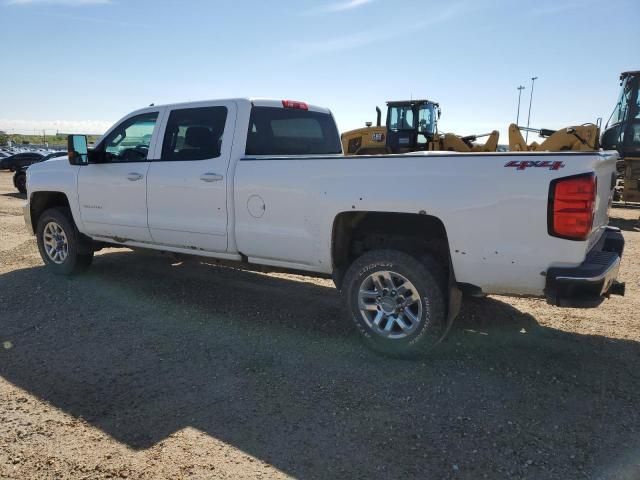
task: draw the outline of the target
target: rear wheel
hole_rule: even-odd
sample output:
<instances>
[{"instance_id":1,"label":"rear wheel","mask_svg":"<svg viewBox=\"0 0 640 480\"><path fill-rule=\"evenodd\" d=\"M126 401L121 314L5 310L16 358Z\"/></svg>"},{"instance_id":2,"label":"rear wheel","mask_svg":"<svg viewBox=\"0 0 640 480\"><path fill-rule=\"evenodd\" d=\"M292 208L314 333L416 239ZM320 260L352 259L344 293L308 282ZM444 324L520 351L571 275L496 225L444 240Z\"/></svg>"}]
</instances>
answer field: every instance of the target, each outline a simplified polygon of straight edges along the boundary
<instances>
[{"instance_id":1,"label":"rear wheel","mask_svg":"<svg viewBox=\"0 0 640 480\"><path fill-rule=\"evenodd\" d=\"M366 253L354 261L346 273L343 285L343 291L347 305L354 322L368 345L380 352L399 357L413 357L422 353L438 342L443 331L446 316L445 297L442 282L444 276L437 263L430 256L421 261L403 252L392 250L375 250Z\"/></svg>"},{"instance_id":2,"label":"rear wheel","mask_svg":"<svg viewBox=\"0 0 640 480\"><path fill-rule=\"evenodd\" d=\"M15 173L14 178L14 184L16 188L19 192L24 194L27 192L26 183L26 172L22 171L20 171Z\"/></svg>"},{"instance_id":3,"label":"rear wheel","mask_svg":"<svg viewBox=\"0 0 640 480\"><path fill-rule=\"evenodd\" d=\"M40 254L47 267L56 274L65 275L72 275L85 271L93 261L93 250L82 248L80 235L73 222L70 210L66 208L54 208L44 211L38 220L37 231L37 241Z\"/></svg>"}]
</instances>

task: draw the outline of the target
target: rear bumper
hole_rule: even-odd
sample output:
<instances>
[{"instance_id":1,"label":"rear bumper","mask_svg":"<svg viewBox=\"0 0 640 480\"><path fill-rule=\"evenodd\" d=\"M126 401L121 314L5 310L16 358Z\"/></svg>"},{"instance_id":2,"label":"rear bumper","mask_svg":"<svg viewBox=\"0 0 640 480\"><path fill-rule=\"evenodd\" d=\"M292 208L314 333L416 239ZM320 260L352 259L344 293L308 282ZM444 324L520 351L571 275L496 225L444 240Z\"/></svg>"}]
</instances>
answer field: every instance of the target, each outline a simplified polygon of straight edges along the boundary
<instances>
[{"instance_id":1,"label":"rear bumper","mask_svg":"<svg viewBox=\"0 0 640 480\"><path fill-rule=\"evenodd\" d=\"M545 295L549 304L565 307L579 307L583 308L596 307L612 294L624 295L625 285L617 280L621 259L624 248L624 239L619 229L612 227L608 227L598 242L587 255L585 261L577 267L561 268L550 268L547 272L546 278Z\"/></svg>"}]
</instances>

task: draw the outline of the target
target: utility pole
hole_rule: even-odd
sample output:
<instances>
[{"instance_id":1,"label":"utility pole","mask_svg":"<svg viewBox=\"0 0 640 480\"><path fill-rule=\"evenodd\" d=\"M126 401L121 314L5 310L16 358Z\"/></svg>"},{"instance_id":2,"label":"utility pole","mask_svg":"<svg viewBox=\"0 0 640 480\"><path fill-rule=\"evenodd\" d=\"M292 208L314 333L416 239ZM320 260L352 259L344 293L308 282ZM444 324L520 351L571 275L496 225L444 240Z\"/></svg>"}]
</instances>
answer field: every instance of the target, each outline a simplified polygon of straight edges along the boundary
<instances>
[{"instance_id":1,"label":"utility pole","mask_svg":"<svg viewBox=\"0 0 640 480\"><path fill-rule=\"evenodd\" d=\"M518 98L517 116L516 125L520 124L519 123L519 113L520 109L521 99L522 90L526 88L525 87L521 85L516 89L519 91Z\"/></svg>"},{"instance_id":2,"label":"utility pole","mask_svg":"<svg viewBox=\"0 0 640 480\"><path fill-rule=\"evenodd\" d=\"M532 85L530 95L530 102L529 107L527 124L527 128L529 128L530 124L530 117L532 104L532 100L534 87L535 80L539 79L538 78L537 76L531 78L532 82ZM525 141L526 143L528 140L528 131L527 129Z\"/></svg>"}]
</instances>

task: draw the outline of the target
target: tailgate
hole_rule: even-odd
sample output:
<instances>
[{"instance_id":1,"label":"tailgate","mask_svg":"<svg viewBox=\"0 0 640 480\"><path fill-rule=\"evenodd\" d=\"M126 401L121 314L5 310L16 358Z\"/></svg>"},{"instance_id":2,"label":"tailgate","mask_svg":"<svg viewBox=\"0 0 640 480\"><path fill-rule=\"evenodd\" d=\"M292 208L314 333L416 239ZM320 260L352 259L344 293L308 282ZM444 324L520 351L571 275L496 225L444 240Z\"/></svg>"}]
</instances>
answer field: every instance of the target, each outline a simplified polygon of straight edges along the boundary
<instances>
[{"instance_id":1,"label":"tailgate","mask_svg":"<svg viewBox=\"0 0 640 480\"><path fill-rule=\"evenodd\" d=\"M597 197L595 207L595 212L592 231L588 241L589 249L599 240L609 222L609 209L611 205L617 175L616 168L616 163L619 157L617 151L605 151L597 154L595 158L594 170L597 177Z\"/></svg>"}]
</instances>

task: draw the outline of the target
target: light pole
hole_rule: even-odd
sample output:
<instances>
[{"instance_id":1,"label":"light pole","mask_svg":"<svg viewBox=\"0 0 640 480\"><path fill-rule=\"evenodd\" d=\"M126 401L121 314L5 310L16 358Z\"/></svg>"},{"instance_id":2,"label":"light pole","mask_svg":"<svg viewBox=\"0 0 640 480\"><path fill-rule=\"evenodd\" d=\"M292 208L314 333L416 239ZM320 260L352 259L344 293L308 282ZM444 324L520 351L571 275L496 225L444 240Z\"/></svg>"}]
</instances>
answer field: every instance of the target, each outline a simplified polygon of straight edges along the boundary
<instances>
[{"instance_id":1,"label":"light pole","mask_svg":"<svg viewBox=\"0 0 640 480\"><path fill-rule=\"evenodd\" d=\"M525 87L521 85L516 89L519 91L518 98L517 116L516 125L520 124L519 123L519 114L521 99L521 94L523 89L525 89Z\"/></svg>"},{"instance_id":2,"label":"light pole","mask_svg":"<svg viewBox=\"0 0 640 480\"><path fill-rule=\"evenodd\" d=\"M533 93L535 80L539 79L538 78L537 76L531 78L532 82L532 85L530 95L530 102L529 107L527 125L527 130L529 127L530 123L530 118L532 102ZM529 141L528 140L528 130L527 131L526 134L525 142Z\"/></svg>"}]
</instances>

